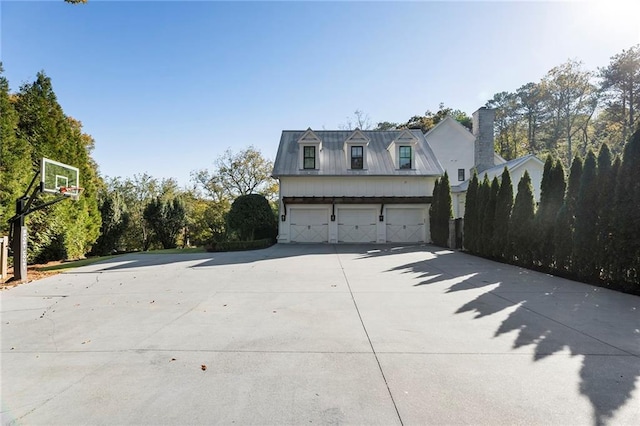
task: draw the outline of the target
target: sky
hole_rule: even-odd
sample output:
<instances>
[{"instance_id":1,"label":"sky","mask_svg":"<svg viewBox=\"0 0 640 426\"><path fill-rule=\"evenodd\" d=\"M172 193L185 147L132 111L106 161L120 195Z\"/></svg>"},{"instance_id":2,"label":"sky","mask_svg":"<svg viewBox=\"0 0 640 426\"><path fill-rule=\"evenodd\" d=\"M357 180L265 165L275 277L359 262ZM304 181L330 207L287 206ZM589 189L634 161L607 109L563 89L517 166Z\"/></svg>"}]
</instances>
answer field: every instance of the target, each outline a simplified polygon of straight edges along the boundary
<instances>
[{"instance_id":1,"label":"sky","mask_svg":"<svg viewBox=\"0 0 640 426\"><path fill-rule=\"evenodd\" d=\"M640 2L634 0L583 2L305 2L131 1L90 0L85 5L71 5L60 0L40 1L0 1L0 57L13 92L43 71L52 79L54 90L65 113L83 122L84 131L95 138L94 158L103 177L128 177L145 172L157 178L175 178L182 187L190 184L191 171L212 168L216 158L229 148L236 153L252 145L273 161L282 129L338 129L357 110L365 112L373 124L381 121L404 122L414 115L437 110L440 103L471 114L499 91L513 91L526 83L540 80L550 69L570 59L581 60L589 71L608 64L610 57L640 42Z\"/></svg>"}]
</instances>

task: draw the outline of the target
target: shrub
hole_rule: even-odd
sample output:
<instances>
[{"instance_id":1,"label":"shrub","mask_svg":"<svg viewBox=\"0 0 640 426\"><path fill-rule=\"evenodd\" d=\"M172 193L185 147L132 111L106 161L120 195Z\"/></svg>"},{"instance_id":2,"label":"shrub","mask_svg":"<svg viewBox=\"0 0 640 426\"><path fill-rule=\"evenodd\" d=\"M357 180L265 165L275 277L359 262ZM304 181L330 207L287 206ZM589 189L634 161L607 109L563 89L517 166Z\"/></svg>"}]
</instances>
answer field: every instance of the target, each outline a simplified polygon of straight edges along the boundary
<instances>
[{"instance_id":1,"label":"shrub","mask_svg":"<svg viewBox=\"0 0 640 426\"><path fill-rule=\"evenodd\" d=\"M268 202L264 196L257 194L241 195L234 201L228 214L227 218L228 226L232 231L236 232L240 240L245 241L250 241L255 239L257 235L272 235L277 226L276 219Z\"/></svg>"}]
</instances>

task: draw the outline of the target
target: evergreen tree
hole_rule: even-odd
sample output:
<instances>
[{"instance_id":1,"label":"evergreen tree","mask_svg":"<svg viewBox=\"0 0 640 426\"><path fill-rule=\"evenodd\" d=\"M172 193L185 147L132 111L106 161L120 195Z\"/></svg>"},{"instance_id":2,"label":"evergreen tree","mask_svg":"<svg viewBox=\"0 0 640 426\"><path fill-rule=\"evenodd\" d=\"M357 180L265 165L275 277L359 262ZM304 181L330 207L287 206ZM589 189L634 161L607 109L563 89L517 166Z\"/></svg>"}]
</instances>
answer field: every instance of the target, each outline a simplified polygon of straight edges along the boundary
<instances>
[{"instance_id":1,"label":"evergreen tree","mask_svg":"<svg viewBox=\"0 0 640 426\"><path fill-rule=\"evenodd\" d=\"M554 253L555 263L554 268L555 270L566 274L571 264L572 244L572 228L569 216L567 203L565 201L559 210L556 216L554 228Z\"/></svg>"},{"instance_id":2,"label":"evergreen tree","mask_svg":"<svg viewBox=\"0 0 640 426\"><path fill-rule=\"evenodd\" d=\"M508 248L509 223L513 204L513 189L510 174L507 168L505 167L502 174L499 192L498 192L495 212L493 242L493 257L500 259L506 259L506 255Z\"/></svg>"},{"instance_id":3,"label":"evergreen tree","mask_svg":"<svg viewBox=\"0 0 640 426\"><path fill-rule=\"evenodd\" d=\"M19 118L9 92L9 83L3 74L2 64L0 62L0 235L8 235L9 229L8 219L15 215L15 205L17 198L23 195L33 175L33 168L31 162L31 149L24 139L20 138L16 135Z\"/></svg>"},{"instance_id":4,"label":"evergreen tree","mask_svg":"<svg viewBox=\"0 0 640 426\"><path fill-rule=\"evenodd\" d=\"M433 243L444 247L448 246L449 228L449 220L452 216L452 206L448 174L446 171L441 180L437 181L434 188L433 201L430 212L430 218L432 218L431 227L431 234Z\"/></svg>"},{"instance_id":5,"label":"evergreen tree","mask_svg":"<svg viewBox=\"0 0 640 426\"><path fill-rule=\"evenodd\" d=\"M186 213L184 205L180 199L176 198L169 200L164 200L160 197L156 197L148 204L143 213L144 219L153 233L155 241L161 244L164 249L174 248L177 247L177 238L180 232L186 223Z\"/></svg>"},{"instance_id":6,"label":"evergreen tree","mask_svg":"<svg viewBox=\"0 0 640 426\"><path fill-rule=\"evenodd\" d=\"M618 174L615 197L613 227L613 246L615 250L615 263L613 267L615 280L620 283L623 290L640 295L640 237L640 208L637 208L640 204L640 129L638 129L626 145Z\"/></svg>"},{"instance_id":7,"label":"evergreen tree","mask_svg":"<svg viewBox=\"0 0 640 426\"><path fill-rule=\"evenodd\" d=\"M486 174L485 174L478 190L478 212L477 219L478 217L477 240L477 254L481 255L485 255L486 242L484 239L484 223L490 196L490 183Z\"/></svg>"},{"instance_id":8,"label":"evergreen tree","mask_svg":"<svg viewBox=\"0 0 640 426\"><path fill-rule=\"evenodd\" d=\"M534 212L535 214L533 191L529 174L525 172L518 185L518 190L514 204L509 227L512 246L512 254L517 264L526 267L530 267L532 263L532 255L534 239L533 235Z\"/></svg>"},{"instance_id":9,"label":"evergreen tree","mask_svg":"<svg viewBox=\"0 0 640 426\"><path fill-rule=\"evenodd\" d=\"M433 191L432 198L429 210L429 214L430 236L431 242L435 244L435 242L438 238L437 233L437 214L438 210L439 192L440 180L438 177L435 182Z\"/></svg>"},{"instance_id":10,"label":"evergreen tree","mask_svg":"<svg viewBox=\"0 0 640 426\"><path fill-rule=\"evenodd\" d=\"M574 224L577 200L580 187L581 179L583 168L583 160L578 156L576 156L573 161L570 170L567 186L566 196L567 212L572 232Z\"/></svg>"},{"instance_id":11,"label":"evergreen tree","mask_svg":"<svg viewBox=\"0 0 640 426\"><path fill-rule=\"evenodd\" d=\"M126 230L129 222L129 217L123 197L119 192L111 191L103 196L103 199L100 204L100 210L102 221L100 235L91 252L98 255L107 255L112 253L118 249L120 239Z\"/></svg>"},{"instance_id":12,"label":"evergreen tree","mask_svg":"<svg viewBox=\"0 0 640 426\"><path fill-rule=\"evenodd\" d=\"M479 186L477 173L476 175L475 171L468 187L466 197L464 221L464 248L474 254L477 250L477 243L478 237L477 233L478 225L478 186Z\"/></svg>"},{"instance_id":13,"label":"evergreen tree","mask_svg":"<svg viewBox=\"0 0 640 426\"><path fill-rule=\"evenodd\" d=\"M596 175L597 171L595 154L591 151L589 151L585 160L576 204L575 223L573 239L573 254L574 264L573 270L581 280L593 281L599 278L599 274L597 270L595 253L597 249L597 196Z\"/></svg>"},{"instance_id":14,"label":"evergreen tree","mask_svg":"<svg viewBox=\"0 0 640 426\"><path fill-rule=\"evenodd\" d=\"M597 231L595 261L596 259L596 267L600 274L600 278L606 281L610 279L610 258L614 254L611 250L611 222L612 208L611 210L612 199L615 194L615 177L612 162L611 153L607 145L603 143L598 154L597 161L597 172L596 181L597 199L596 203L597 215L597 220L596 227Z\"/></svg>"},{"instance_id":15,"label":"evergreen tree","mask_svg":"<svg viewBox=\"0 0 640 426\"><path fill-rule=\"evenodd\" d=\"M240 240L246 241L253 240L257 230L276 226L275 223L275 218L267 200L264 196L257 194L241 195L234 201L228 215L228 225L230 229L237 233Z\"/></svg>"},{"instance_id":16,"label":"evergreen tree","mask_svg":"<svg viewBox=\"0 0 640 426\"><path fill-rule=\"evenodd\" d=\"M494 250L493 240L495 225L495 219L497 200L500 185L496 177L494 177L489 188L488 195L488 199L484 207L485 211L483 215L482 232L482 238L483 246L482 244L483 256L489 257L493 256Z\"/></svg>"},{"instance_id":17,"label":"evergreen tree","mask_svg":"<svg viewBox=\"0 0 640 426\"><path fill-rule=\"evenodd\" d=\"M555 250L554 243L554 228L557 214L564 201L565 186L564 171L562 164L559 160L554 163L552 157L548 156L545 164L541 188L541 196L535 219L536 233L535 260L538 265L546 269L552 269Z\"/></svg>"}]
</instances>

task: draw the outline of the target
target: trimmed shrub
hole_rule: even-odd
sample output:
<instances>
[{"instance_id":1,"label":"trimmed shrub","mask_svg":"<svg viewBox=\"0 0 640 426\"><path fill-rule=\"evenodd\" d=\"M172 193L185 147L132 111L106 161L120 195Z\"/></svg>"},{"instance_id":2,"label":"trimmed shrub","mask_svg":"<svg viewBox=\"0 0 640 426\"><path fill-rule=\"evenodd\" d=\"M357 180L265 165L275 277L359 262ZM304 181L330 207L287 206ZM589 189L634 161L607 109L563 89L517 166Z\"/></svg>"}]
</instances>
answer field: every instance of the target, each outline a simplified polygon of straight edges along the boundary
<instances>
[{"instance_id":1,"label":"trimmed shrub","mask_svg":"<svg viewBox=\"0 0 640 426\"><path fill-rule=\"evenodd\" d=\"M272 210L267 200L263 195L257 194L249 194L240 196L234 201L228 214L227 219L229 228L236 233L241 241L250 241L255 239L257 234L263 235L275 232L270 230L277 229L277 222Z\"/></svg>"}]
</instances>

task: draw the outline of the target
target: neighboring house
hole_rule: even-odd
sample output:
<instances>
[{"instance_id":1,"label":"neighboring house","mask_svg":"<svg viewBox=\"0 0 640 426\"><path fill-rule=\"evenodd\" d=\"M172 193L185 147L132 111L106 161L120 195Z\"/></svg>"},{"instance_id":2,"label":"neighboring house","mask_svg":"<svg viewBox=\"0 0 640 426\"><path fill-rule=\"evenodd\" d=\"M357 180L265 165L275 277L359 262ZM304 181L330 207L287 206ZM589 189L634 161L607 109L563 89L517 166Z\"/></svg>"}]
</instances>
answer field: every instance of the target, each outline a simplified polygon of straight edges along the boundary
<instances>
[{"instance_id":1,"label":"neighboring house","mask_svg":"<svg viewBox=\"0 0 640 426\"><path fill-rule=\"evenodd\" d=\"M451 117L446 118L424 135L418 130L364 131L357 129L353 131L283 131L281 137L272 175L280 182L278 242L430 242L429 211L435 180L447 171L451 186L454 217L463 217L466 192L473 171L477 169L480 179L486 173L490 179L501 174L505 166L510 170L515 191L519 180L525 170L529 170L537 201L543 166L542 161L531 155L507 162L493 151L493 132L494 110L482 108L473 114L473 134Z\"/></svg>"},{"instance_id":2,"label":"neighboring house","mask_svg":"<svg viewBox=\"0 0 640 426\"><path fill-rule=\"evenodd\" d=\"M279 242L426 242L430 240L428 212L435 180L444 173L420 130L370 131L283 131L272 175L280 181L280 199Z\"/></svg>"}]
</instances>

